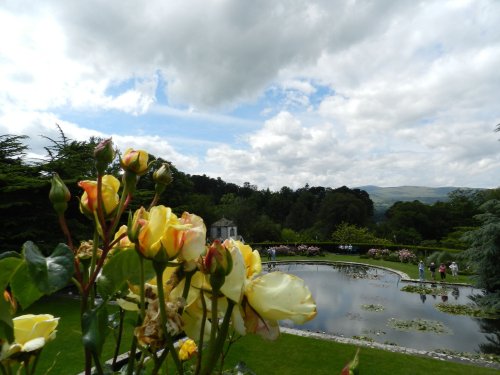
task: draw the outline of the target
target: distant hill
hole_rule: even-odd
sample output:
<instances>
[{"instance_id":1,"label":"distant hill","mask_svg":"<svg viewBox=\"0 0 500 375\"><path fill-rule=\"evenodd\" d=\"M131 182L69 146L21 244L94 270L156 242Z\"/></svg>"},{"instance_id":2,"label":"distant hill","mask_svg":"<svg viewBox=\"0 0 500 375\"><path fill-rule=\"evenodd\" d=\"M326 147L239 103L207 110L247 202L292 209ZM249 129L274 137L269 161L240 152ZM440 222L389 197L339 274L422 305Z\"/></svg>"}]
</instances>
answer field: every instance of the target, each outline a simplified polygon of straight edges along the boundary
<instances>
[{"instance_id":1,"label":"distant hill","mask_svg":"<svg viewBox=\"0 0 500 375\"><path fill-rule=\"evenodd\" d=\"M375 209L378 212L385 211L397 201L412 201L417 200L426 204L432 204L438 201L444 202L448 200L448 195L449 193L458 189L468 189L470 188L448 187L437 187L437 188L418 186L381 187L371 185L358 187L358 188L367 192L374 203Z\"/></svg>"}]
</instances>

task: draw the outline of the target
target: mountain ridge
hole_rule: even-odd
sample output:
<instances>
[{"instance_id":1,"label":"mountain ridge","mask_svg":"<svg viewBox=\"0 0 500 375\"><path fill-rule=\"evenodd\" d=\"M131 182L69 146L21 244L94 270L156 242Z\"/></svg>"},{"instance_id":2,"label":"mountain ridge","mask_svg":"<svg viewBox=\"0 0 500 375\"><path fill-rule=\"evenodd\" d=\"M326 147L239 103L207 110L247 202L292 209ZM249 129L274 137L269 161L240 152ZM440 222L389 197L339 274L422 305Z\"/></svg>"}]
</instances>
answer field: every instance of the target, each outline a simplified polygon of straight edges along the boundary
<instances>
[{"instance_id":1,"label":"mountain ridge","mask_svg":"<svg viewBox=\"0 0 500 375\"><path fill-rule=\"evenodd\" d=\"M438 201L444 202L449 200L448 194L458 189L465 190L485 190L480 188L460 187L447 186L439 187L414 186L410 185L387 187L382 187L374 185L364 185L356 188L366 191L369 194L371 199L374 203L376 210L386 209L396 202L401 201L412 201L417 200L426 204L432 204Z\"/></svg>"}]
</instances>

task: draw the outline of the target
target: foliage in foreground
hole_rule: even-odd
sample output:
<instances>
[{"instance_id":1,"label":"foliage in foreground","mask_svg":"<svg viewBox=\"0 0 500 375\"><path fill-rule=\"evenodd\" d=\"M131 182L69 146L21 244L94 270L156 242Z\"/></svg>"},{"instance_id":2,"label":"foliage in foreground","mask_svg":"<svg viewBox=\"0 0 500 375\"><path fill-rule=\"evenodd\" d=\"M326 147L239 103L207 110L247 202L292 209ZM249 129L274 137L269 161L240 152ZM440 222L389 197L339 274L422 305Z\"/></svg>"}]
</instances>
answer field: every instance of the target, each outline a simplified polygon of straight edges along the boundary
<instances>
[{"instance_id":1,"label":"foliage in foreground","mask_svg":"<svg viewBox=\"0 0 500 375\"><path fill-rule=\"evenodd\" d=\"M480 228L469 233L465 238L470 245L468 250L464 254L467 258L471 267L475 274L474 278L477 287L485 291L484 296L477 296L476 301L493 312L500 312L500 246L500 200L490 200L480 207L483 213L476 217L482 224Z\"/></svg>"}]
</instances>

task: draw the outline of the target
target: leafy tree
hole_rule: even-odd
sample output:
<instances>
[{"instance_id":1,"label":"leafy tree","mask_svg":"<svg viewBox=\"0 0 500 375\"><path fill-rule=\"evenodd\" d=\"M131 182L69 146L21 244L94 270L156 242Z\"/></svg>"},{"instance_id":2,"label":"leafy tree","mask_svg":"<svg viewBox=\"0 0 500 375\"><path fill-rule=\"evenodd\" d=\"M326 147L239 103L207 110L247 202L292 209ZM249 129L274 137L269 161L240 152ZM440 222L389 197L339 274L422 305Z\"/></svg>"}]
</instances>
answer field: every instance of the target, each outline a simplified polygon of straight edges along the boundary
<instances>
[{"instance_id":1,"label":"leafy tree","mask_svg":"<svg viewBox=\"0 0 500 375\"><path fill-rule=\"evenodd\" d=\"M59 139L53 139L45 136L43 137L52 143L45 148L48 161L44 161L40 163L40 170L48 174L57 173L64 180L76 181L93 178L96 174L93 153L95 148L101 140L92 136L89 141L75 141L67 138L62 129L58 126L60 135Z\"/></svg>"},{"instance_id":2,"label":"leafy tree","mask_svg":"<svg viewBox=\"0 0 500 375\"><path fill-rule=\"evenodd\" d=\"M53 233L58 228L52 217L53 213L51 205L47 198L50 186L48 179L40 176L38 166L31 164L24 164L22 158L29 148L22 142L29 137L23 136L1 135L0 140L0 214L2 218L2 229L0 233L0 252L9 251L20 251L22 244L28 240L38 239L42 248L47 249L43 245L49 242L48 233Z\"/></svg>"},{"instance_id":3,"label":"leafy tree","mask_svg":"<svg viewBox=\"0 0 500 375\"><path fill-rule=\"evenodd\" d=\"M332 240L340 244L359 243L382 244L389 244L392 242L387 240L376 237L369 229L365 227L361 227L343 222L336 229L332 235Z\"/></svg>"},{"instance_id":4,"label":"leafy tree","mask_svg":"<svg viewBox=\"0 0 500 375\"><path fill-rule=\"evenodd\" d=\"M251 229L252 240L256 242L273 241L277 241L281 240L281 233L279 225L273 222L269 217L265 215L261 215L254 224Z\"/></svg>"},{"instance_id":5,"label":"leafy tree","mask_svg":"<svg viewBox=\"0 0 500 375\"><path fill-rule=\"evenodd\" d=\"M328 238L336 227L343 222L361 226L368 224L373 214L373 203L366 192L356 189L352 190L344 186L334 190L327 191L319 207L318 220L318 226L322 238Z\"/></svg>"},{"instance_id":6,"label":"leafy tree","mask_svg":"<svg viewBox=\"0 0 500 375\"><path fill-rule=\"evenodd\" d=\"M486 307L500 311L500 240L500 200L490 200L483 204L480 208L483 212L475 217L482 223L479 229L469 232L465 237L469 247L464 254L467 258L469 265L475 273L475 278L476 286L484 290L486 295L476 297L477 302Z\"/></svg>"},{"instance_id":7,"label":"leafy tree","mask_svg":"<svg viewBox=\"0 0 500 375\"><path fill-rule=\"evenodd\" d=\"M26 154L28 147L22 141L30 137L23 135L12 135L7 134L3 135L0 135L0 162L3 164L21 164L22 159Z\"/></svg>"},{"instance_id":8,"label":"leafy tree","mask_svg":"<svg viewBox=\"0 0 500 375\"><path fill-rule=\"evenodd\" d=\"M302 242L302 236L298 233L295 231L289 228L283 228L281 231L281 240L288 243L295 243Z\"/></svg>"}]
</instances>

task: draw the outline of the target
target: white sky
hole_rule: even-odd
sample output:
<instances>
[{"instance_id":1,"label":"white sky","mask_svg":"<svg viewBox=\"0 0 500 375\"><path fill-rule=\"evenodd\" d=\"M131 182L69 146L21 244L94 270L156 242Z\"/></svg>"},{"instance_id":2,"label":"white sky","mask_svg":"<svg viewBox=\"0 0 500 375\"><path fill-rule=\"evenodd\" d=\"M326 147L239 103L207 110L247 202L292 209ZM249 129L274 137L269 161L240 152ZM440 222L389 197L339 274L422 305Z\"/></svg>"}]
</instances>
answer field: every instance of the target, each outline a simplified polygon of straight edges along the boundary
<instances>
[{"instance_id":1,"label":"white sky","mask_svg":"<svg viewBox=\"0 0 500 375\"><path fill-rule=\"evenodd\" d=\"M32 155L43 155L47 141L39 135L57 138L56 122L70 139L88 140L90 136L112 137L119 148L138 147L171 161L183 172L208 175L239 184L247 181L261 188L300 187L305 185L330 187L371 185L388 186L412 185L439 186L498 187L500 172L500 135L493 131L500 122L500 1L419 1L261 0L249 1L225 0L45 1L3 0L0 5L0 134L28 134Z\"/></svg>"}]
</instances>

